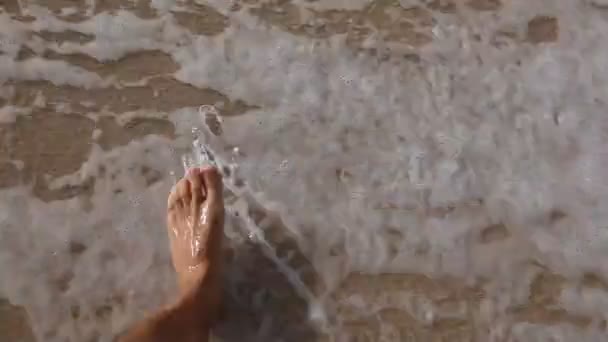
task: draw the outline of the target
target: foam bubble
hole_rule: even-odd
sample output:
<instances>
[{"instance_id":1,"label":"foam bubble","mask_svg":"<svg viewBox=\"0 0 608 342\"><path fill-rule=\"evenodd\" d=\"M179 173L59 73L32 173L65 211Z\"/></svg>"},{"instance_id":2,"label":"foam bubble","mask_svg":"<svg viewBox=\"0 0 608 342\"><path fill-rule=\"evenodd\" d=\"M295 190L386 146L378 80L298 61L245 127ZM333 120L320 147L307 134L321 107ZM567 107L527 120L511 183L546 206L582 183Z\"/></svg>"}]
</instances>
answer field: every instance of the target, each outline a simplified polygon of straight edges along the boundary
<instances>
[{"instance_id":1,"label":"foam bubble","mask_svg":"<svg viewBox=\"0 0 608 342\"><path fill-rule=\"evenodd\" d=\"M199 87L208 87L260 107L240 117L224 117L222 137L207 134L199 108L184 108L169 114L179 136L174 142L153 136L109 152L94 145L89 159L77 173L52 181L53 188L80 184L89 177L97 178L89 205L77 199L47 203L32 198L27 187L0 191L0 283L2 292L33 315L38 336L54 331L56 336L75 339L118 332L143 309L151 307L173 288L163 225L166 193L184 168L211 163L230 170L226 188L236 198L228 207L230 223L225 232L233 243L251 239L309 305L308 317L339 332L340 317L332 317L330 296L348 273L420 273L434 277L449 275L465 279L482 277L492 282L485 310L498 320L491 334L502 335L506 322L500 314L526 298L531 275L519 284L507 281L529 271L522 265L533 259L564 275L575 277L588 269L607 275L605 246L608 241L604 208L608 202L604 172L608 161L604 93L608 80L604 65L608 51L602 43L608 27L603 19L582 5L563 0L505 4L500 16L478 15L463 18L443 17L435 24L436 42L420 51L420 62L381 63L354 53L338 38L321 42L239 21L217 37L192 36L167 18L144 20L122 10L113 15L103 13L81 23L64 23L41 9L31 27L59 31L70 29L98 36L87 44L66 43L49 48L65 53L86 53L100 60L113 60L135 50L160 49L169 53L180 66L175 78ZM1 55L0 78L4 80L46 79L57 84L91 87L103 85L101 77L64 63L37 58L21 62ZM486 44L501 25L523 23L533 8L556 14L562 22L559 41L542 49L523 44L496 48ZM292 237L325 288L316 293L288 261L280 256L264 225L255 222L248 212L255 206L282 218L286 235ZM385 293L375 301L353 296L351 306L360 314L396 307L429 324L441 317L464 317L463 311L447 313L430 302L407 293ZM600 330L518 323L512 331L517 338L599 340ZM485 248L476 239L483 229L498 222L504 224L510 237ZM126 294L109 321L89 319L113 292ZM605 294L593 293L576 310L590 315L605 309ZM161 172L160 180L150 188L135 171L144 166ZM71 240L87 246L80 259L74 260L65 249ZM556 223L544 217L556 207L565 212L569 220ZM10 34L18 37L21 25L0 15L1 24L16 28ZM70 320L72 307L80 307L83 315ZM570 308L577 297L571 294L563 299ZM58 315L48 315L48 307L58 308ZM68 282L67 290L57 283ZM480 42L470 38L478 33Z\"/></svg>"}]
</instances>

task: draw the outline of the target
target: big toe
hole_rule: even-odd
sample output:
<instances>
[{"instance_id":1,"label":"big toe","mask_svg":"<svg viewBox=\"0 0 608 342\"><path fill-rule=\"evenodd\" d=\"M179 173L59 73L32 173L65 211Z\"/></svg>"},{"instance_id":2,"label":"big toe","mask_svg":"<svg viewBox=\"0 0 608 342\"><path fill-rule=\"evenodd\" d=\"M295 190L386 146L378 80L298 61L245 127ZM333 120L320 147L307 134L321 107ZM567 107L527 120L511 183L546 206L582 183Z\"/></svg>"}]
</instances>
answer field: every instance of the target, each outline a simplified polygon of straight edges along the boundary
<instances>
[{"instance_id":1,"label":"big toe","mask_svg":"<svg viewBox=\"0 0 608 342\"><path fill-rule=\"evenodd\" d=\"M222 177L217 168L213 167L205 168L200 170L204 181L208 200L212 203L216 203L220 204L222 200L223 188Z\"/></svg>"},{"instance_id":2,"label":"big toe","mask_svg":"<svg viewBox=\"0 0 608 342\"><path fill-rule=\"evenodd\" d=\"M206 195L206 190L203 184L203 180L201 172L198 168L194 168L189 170L186 175L186 179L188 180L190 193L192 200L192 206L200 206Z\"/></svg>"}]
</instances>

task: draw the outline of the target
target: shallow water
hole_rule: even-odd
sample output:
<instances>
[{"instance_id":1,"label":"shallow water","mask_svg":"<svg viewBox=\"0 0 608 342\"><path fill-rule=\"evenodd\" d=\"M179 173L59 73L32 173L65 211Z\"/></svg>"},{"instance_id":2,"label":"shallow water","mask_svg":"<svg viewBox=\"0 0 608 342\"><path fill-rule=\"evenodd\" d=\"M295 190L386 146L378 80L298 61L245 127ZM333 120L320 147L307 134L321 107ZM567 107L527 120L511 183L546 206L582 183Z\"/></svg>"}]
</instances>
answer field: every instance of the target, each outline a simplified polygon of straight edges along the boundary
<instances>
[{"instance_id":1,"label":"shallow water","mask_svg":"<svg viewBox=\"0 0 608 342\"><path fill-rule=\"evenodd\" d=\"M0 334L19 334L27 323L40 341L108 341L144 313L169 299L174 288L164 224L167 191L188 165L199 165L211 155L226 177L228 290L226 319L214 332L218 340L393 341L602 341L608 339L608 278L607 182L603 174L608 163L605 88L608 83L608 49L601 43L608 30L608 13L598 1L473 1L469 2L345 1L168 1L137 2L87 1L70 8L60 1L31 1L8 2L0 16L0 259L0 294L12 304L0 307ZM30 317L24 324L22 307Z\"/></svg>"}]
</instances>

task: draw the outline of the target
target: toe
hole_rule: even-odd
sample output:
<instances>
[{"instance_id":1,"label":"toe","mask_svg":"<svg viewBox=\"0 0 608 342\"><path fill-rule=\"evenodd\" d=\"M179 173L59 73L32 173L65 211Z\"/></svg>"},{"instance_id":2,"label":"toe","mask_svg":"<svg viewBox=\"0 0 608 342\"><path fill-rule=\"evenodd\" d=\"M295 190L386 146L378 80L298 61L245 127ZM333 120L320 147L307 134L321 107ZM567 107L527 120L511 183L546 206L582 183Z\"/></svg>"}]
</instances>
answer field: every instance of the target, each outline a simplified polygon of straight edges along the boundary
<instances>
[{"instance_id":1,"label":"toe","mask_svg":"<svg viewBox=\"0 0 608 342\"><path fill-rule=\"evenodd\" d=\"M198 197L205 197L205 191L201 173L199 168L193 168L188 171L186 177L190 183L190 190L193 197L197 196Z\"/></svg>"},{"instance_id":2,"label":"toe","mask_svg":"<svg viewBox=\"0 0 608 342\"><path fill-rule=\"evenodd\" d=\"M214 166L210 168L205 168L201 170L203 177L205 187L207 192L207 196L210 202L216 202L222 200L222 195L223 189L222 178L219 172Z\"/></svg>"},{"instance_id":3,"label":"toe","mask_svg":"<svg viewBox=\"0 0 608 342\"><path fill-rule=\"evenodd\" d=\"M199 169L195 168L190 170L189 170L186 177L188 181L190 188L189 190L192 198L192 206L200 206L205 197L205 190L203 185L202 176Z\"/></svg>"},{"instance_id":4,"label":"toe","mask_svg":"<svg viewBox=\"0 0 608 342\"><path fill-rule=\"evenodd\" d=\"M170 210L174 210L179 202L179 197L177 184L175 184L172 188L168 197L167 208Z\"/></svg>"},{"instance_id":5,"label":"toe","mask_svg":"<svg viewBox=\"0 0 608 342\"><path fill-rule=\"evenodd\" d=\"M180 180L176 186L177 195L178 197L178 201L183 203L185 204L189 204L191 199L190 189L189 182L186 178Z\"/></svg>"}]
</instances>

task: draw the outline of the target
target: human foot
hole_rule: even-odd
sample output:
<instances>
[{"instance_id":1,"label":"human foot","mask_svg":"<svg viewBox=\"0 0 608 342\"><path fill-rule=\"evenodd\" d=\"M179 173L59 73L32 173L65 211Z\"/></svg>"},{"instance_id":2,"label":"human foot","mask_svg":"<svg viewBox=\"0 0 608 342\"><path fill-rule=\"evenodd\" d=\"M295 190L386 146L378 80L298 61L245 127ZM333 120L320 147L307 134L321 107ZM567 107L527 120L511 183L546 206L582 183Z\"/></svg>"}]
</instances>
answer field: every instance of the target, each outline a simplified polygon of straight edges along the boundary
<instances>
[{"instance_id":1,"label":"human foot","mask_svg":"<svg viewBox=\"0 0 608 342\"><path fill-rule=\"evenodd\" d=\"M220 295L221 248L223 236L224 214L224 209L222 193L223 184L219 173L216 168L193 168L173 188L168 200L168 208L167 223L173 263L178 276L179 287L183 294L201 291L206 291L205 297L211 297L219 300Z\"/></svg>"}]
</instances>

